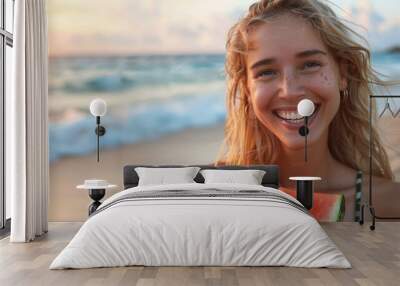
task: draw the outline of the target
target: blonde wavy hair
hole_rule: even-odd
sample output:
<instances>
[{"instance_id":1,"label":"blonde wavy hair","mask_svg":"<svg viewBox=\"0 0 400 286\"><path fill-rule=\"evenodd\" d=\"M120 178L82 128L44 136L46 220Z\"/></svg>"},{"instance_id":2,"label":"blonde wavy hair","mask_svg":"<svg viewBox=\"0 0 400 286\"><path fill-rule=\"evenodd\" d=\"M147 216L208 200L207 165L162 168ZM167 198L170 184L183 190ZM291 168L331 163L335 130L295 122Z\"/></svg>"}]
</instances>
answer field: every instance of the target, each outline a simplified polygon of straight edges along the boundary
<instances>
[{"instance_id":1,"label":"blonde wavy hair","mask_svg":"<svg viewBox=\"0 0 400 286\"><path fill-rule=\"evenodd\" d=\"M286 13L290 13L309 22L318 33L325 44L338 62L343 60L347 65L347 78L348 82L346 96L341 96L341 101L339 109L329 128L329 149L333 157L340 162L354 169L369 173L369 96L372 92L370 85L386 86L390 83L379 78L379 74L371 68L370 50L351 37L353 36L366 42L364 38L351 29L340 20L328 5L318 0L262 0L251 5L247 14L230 29L226 45L227 50L225 67L227 75L227 118L225 128L225 139L216 164L248 165L253 164L274 164L279 154L280 145L277 137L257 120L251 105L247 84L246 55L249 48L248 36L251 30L271 17ZM372 128L372 143L375 149L373 159L373 174L378 176L392 179L393 175L388 158L375 128ZM372 113L376 120L376 108L374 103Z\"/></svg>"}]
</instances>

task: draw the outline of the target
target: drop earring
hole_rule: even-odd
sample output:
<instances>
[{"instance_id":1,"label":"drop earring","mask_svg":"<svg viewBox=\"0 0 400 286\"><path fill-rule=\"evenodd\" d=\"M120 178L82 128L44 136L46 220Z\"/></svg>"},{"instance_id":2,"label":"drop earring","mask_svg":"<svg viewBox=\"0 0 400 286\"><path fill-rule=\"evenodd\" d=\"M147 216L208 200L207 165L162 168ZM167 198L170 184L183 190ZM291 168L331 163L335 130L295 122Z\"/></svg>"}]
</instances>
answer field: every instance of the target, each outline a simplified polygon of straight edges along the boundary
<instances>
[{"instance_id":1,"label":"drop earring","mask_svg":"<svg viewBox=\"0 0 400 286\"><path fill-rule=\"evenodd\" d=\"M340 93L340 94L343 99L343 100L347 100L349 96L349 94L348 89L343 89L345 90L341 90Z\"/></svg>"}]
</instances>

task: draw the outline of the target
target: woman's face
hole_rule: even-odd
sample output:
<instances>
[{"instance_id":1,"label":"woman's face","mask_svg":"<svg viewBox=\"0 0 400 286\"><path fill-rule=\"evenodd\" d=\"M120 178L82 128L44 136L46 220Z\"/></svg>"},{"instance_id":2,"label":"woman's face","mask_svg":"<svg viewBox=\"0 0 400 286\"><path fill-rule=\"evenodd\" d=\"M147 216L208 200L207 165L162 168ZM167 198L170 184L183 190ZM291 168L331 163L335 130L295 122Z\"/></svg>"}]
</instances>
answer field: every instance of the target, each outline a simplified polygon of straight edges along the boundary
<instances>
[{"instance_id":1,"label":"woman's face","mask_svg":"<svg viewBox=\"0 0 400 286\"><path fill-rule=\"evenodd\" d=\"M288 14L284 14L258 26L249 34L250 48L247 58L248 87L250 92L252 106L258 120L278 137L284 147L291 149L299 149L304 148L304 138L300 136L298 130L304 124L304 120L297 112L297 105L301 100L306 98L312 100L316 107L314 113L309 119L309 128L310 132L308 138L310 145L324 138L327 139L329 125L340 107L340 91L346 87L346 80L340 76L339 66L311 25L301 18Z\"/></svg>"}]
</instances>

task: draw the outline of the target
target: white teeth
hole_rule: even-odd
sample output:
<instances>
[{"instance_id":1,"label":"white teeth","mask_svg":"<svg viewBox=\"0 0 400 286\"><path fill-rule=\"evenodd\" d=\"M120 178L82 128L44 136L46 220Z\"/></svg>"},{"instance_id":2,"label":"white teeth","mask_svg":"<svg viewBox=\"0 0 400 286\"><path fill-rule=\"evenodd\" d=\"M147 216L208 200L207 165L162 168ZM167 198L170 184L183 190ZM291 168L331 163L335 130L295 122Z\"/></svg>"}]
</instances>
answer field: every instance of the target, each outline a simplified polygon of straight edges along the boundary
<instances>
[{"instance_id":1,"label":"white teeth","mask_svg":"<svg viewBox=\"0 0 400 286\"><path fill-rule=\"evenodd\" d=\"M286 120L298 120L303 118L303 116L302 116L295 111L276 111L276 114L280 117Z\"/></svg>"}]
</instances>

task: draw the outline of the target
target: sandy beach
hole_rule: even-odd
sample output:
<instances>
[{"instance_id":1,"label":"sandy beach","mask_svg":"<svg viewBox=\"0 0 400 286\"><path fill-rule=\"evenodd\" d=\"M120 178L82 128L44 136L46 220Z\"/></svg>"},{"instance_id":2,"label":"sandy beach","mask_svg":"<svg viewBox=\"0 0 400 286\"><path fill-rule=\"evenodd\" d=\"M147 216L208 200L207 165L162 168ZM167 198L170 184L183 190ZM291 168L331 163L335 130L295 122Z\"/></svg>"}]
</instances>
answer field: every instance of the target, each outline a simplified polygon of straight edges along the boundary
<instances>
[{"instance_id":1,"label":"sandy beach","mask_svg":"<svg viewBox=\"0 0 400 286\"><path fill-rule=\"evenodd\" d=\"M214 162L223 140L223 124L212 127L187 129L181 132L168 135L155 140L123 146L118 149L101 151L99 164L95 153L86 156L63 158L50 165L49 221L86 221L88 207L91 202L86 190L77 190L76 185L82 184L85 179L105 179L120 187L106 192L107 197L123 189L123 166L130 164L207 164Z\"/></svg>"},{"instance_id":2,"label":"sandy beach","mask_svg":"<svg viewBox=\"0 0 400 286\"><path fill-rule=\"evenodd\" d=\"M86 219L88 206L91 202L86 190L77 190L75 187L86 179L94 178L105 179L119 187L113 190L107 191L107 197L123 189L123 166L129 164L208 164L214 161L218 153L223 140L223 124L211 127L187 129L181 132L168 135L155 140L142 142L137 144L126 145L114 150L101 150L101 162L97 163L95 153L85 156L64 158L55 162L50 165L50 188L49 221L82 221ZM379 128L382 140L387 149L391 164L396 176L396 181L400 181L400 151L399 147L400 137L399 119L384 118L379 120Z\"/></svg>"}]
</instances>

